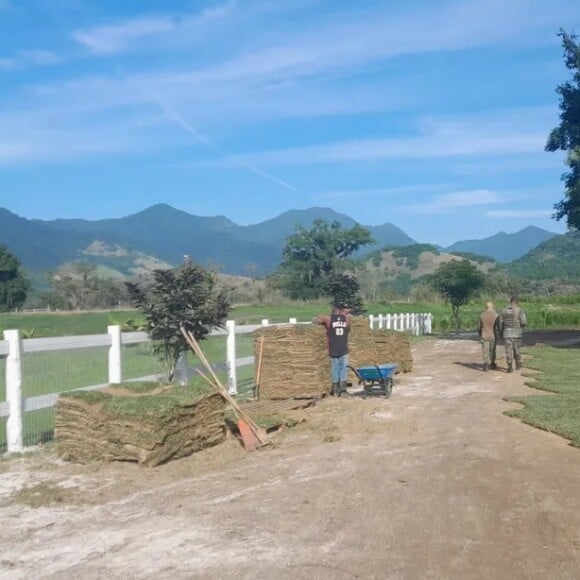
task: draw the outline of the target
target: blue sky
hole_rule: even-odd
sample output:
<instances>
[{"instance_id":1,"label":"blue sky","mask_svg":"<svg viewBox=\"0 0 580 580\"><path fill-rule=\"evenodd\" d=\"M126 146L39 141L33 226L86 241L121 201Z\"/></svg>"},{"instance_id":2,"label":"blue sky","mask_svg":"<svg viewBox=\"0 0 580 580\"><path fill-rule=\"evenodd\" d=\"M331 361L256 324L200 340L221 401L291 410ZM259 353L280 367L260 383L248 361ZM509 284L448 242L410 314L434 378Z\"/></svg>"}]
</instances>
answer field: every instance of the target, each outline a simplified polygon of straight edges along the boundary
<instances>
[{"instance_id":1,"label":"blue sky","mask_svg":"<svg viewBox=\"0 0 580 580\"><path fill-rule=\"evenodd\" d=\"M556 32L561 27L580 30L580 7L577 0L482 0L401 2L374 0L338 3L334 0L99 1L79 0L0 0L0 206L29 218L79 217L93 219L124 216L161 201L197 215L224 215L242 224L260 222L287 209L323 205L347 213L364 224L395 223L416 239L444 244L466 238L477 238L534 224L557 232L565 229L549 218L553 204L562 197L562 156L543 152L547 134L558 121L556 85L567 77Z\"/></svg>"}]
</instances>

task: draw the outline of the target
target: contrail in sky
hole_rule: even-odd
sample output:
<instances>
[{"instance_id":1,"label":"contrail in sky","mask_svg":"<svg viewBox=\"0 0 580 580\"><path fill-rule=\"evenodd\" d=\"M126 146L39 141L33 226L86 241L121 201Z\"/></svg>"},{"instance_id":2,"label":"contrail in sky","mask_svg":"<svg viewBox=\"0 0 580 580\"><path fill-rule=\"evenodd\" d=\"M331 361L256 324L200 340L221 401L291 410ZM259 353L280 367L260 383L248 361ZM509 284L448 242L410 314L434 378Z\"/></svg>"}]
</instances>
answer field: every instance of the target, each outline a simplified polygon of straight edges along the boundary
<instances>
[{"instance_id":1,"label":"contrail in sky","mask_svg":"<svg viewBox=\"0 0 580 580\"><path fill-rule=\"evenodd\" d=\"M175 122L185 131L207 147L220 155L228 155L222 151L209 139L204 135L198 131L189 123L173 108L169 106L160 99L154 99L163 111L167 117ZM286 181L260 169L246 164L239 164L239 166L261 177L269 180L282 186L283 187L292 191L297 191L299 189Z\"/></svg>"},{"instance_id":2,"label":"contrail in sky","mask_svg":"<svg viewBox=\"0 0 580 580\"><path fill-rule=\"evenodd\" d=\"M227 158L227 153L219 148L208 138L199 132L190 124L173 108L164 103L162 99L153 97L150 95L142 95L152 100L160 107L167 117L175 122L198 141L202 143L208 148L212 150L220 156L225 155ZM291 191L298 192L298 188L284 180L255 167L245 164L238 164L238 166L251 172L258 176L273 182ZM71 27L73 23L65 18L63 19L61 13L51 9L50 12L55 24L66 34L67 29ZM115 67L117 76L123 77L123 68L118 61Z\"/></svg>"}]
</instances>

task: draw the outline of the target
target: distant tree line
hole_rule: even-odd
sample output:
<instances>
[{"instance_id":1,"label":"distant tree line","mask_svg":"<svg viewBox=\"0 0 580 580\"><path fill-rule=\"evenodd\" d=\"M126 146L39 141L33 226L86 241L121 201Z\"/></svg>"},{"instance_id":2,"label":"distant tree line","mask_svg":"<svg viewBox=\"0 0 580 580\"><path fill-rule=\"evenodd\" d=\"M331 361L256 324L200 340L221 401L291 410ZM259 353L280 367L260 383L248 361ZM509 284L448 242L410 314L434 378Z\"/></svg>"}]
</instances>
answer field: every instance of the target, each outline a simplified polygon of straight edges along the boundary
<instances>
[{"instance_id":1,"label":"distant tree line","mask_svg":"<svg viewBox=\"0 0 580 580\"><path fill-rule=\"evenodd\" d=\"M440 269L436 273L440 283L434 283L434 276L417 276L408 270L416 270L423 252L439 253L436 247L426 244L403 247L390 247L360 258L360 250L373 242L370 232L362 227L344 228L340 224L317 221L309 229L299 226L286 242L279 267L264 280L258 279L255 266L248 265L249 278L215 276L216 288L225 293L229 303L251 302L273 303L285 300L328 300L348 303L355 312L364 312L364 301L377 302L407 298L420 302L431 302L449 299L442 290ZM31 285L18 259L5 248L0 248L0 311L14 310L25 305L62 310L108 309L133 306L135 302L125 278L105 276L96 265L73 262L45 275L45 288L31 295ZM580 262L576 259L580 233L572 232L549 241L549 247L542 246L525 258L508 265L482 265L485 259L471 254L460 254L456 263L466 262L485 271L483 281L469 296L473 299L501 299L516 293L521 296L550 296L579 293L580 289ZM127 280L145 290L155 284L155 272ZM383 258L385 251L389 251L395 260L396 271L390 271ZM545 252L557 255L563 259L543 260ZM208 271L216 270L215 266L204 268Z\"/></svg>"},{"instance_id":2,"label":"distant tree line","mask_svg":"<svg viewBox=\"0 0 580 580\"><path fill-rule=\"evenodd\" d=\"M30 284L17 257L10 253L6 247L0 245L0 312L9 311L20 307L25 303L30 286Z\"/></svg>"}]
</instances>

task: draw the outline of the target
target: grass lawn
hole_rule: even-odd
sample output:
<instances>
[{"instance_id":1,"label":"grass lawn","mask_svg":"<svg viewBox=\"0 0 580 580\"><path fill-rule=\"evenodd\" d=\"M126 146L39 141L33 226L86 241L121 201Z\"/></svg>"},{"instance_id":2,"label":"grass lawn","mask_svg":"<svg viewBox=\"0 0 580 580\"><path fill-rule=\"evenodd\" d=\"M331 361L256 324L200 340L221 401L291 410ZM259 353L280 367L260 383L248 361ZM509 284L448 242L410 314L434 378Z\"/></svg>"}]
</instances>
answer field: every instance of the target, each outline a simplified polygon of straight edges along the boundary
<instances>
[{"instance_id":1,"label":"grass lawn","mask_svg":"<svg viewBox=\"0 0 580 580\"><path fill-rule=\"evenodd\" d=\"M16 313L0 314L0 330L15 329L20 329L25 337L47 337L92 334L106 334L108 325L123 324L128 320L140 321L141 319L137 311L126 311L102 312L34 313Z\"/></svg>"},{"instance_id":2,"label":"grass lawn","mask_svg":"<svg viewBox=\"0 0 580 580\"><path fill-rule=\"evenodd\" d=\"M104 334L108 325L117 324L123 325L128 321L132 321L139 325L144 321L136 311L55 313L0 314L0 330L20 329L24 337L45 337L90 334ZM257 324L264 318L272 322L286 322L291 318L296 318L300 321L309 321L318 314L329 312L329 303L322 301L316 302L290 302L279 305L257 305L237 306L232 309L230 317L240 324ZM566 328L580 326L580 304L561 305L552 307L539 303L521 304L527 314L530 328ZM434 317L434 332L452 330L450 307L444 304L399 302L401 303L372 303L367 305L368 314L411 313L432 313ZM460 316L463 329L472 330L476 328L478 317L483 305L479 303L473 303L462 307ZM504 304L498 303L496 307L500 308Z\"/></svg>"},{"instance_id":3,"label":"grass lawn","mask_svg":"<svg viewBox=\"0 0 580 580\"><path fill-rule=\"evenodd\" d=\"M525 364L528 367L542 372L528 375L529 379L528 386L555 394L548 395L535 395L509 398L509 400L523 404L525 408L507 412L509 416L517 418L528 424L562 436L570 440L572 445L580 447L580 363L580 348L559 348L542 346L526 349L526 354L530 354L533 358Z\"/></svg>"},{"instance_id":4,"label":"grass lawn","mask_svg":"<svg viewBox=\"0 0 580 580\"><path fill-rule=\"evenodd\" d=\"M24 397L29 397L72 390L81 387L104 383L108 381L108 347L93 347L88 348L28 353L22 357L22 376ZM123 346L122 359L123 379L132 379L144 376L162 374L166 372L163 365L152 352L149 343ZM207 338L201 345L208 359L215 364L226 363L226 340L223 336ZM253 356L253 344L251 335L237 335L236 349L238 358ZM0 401L5 400L5 359L0 357ZM188 358L191 366L198 366L192 353Z\"/></svg>"}]
</instances>

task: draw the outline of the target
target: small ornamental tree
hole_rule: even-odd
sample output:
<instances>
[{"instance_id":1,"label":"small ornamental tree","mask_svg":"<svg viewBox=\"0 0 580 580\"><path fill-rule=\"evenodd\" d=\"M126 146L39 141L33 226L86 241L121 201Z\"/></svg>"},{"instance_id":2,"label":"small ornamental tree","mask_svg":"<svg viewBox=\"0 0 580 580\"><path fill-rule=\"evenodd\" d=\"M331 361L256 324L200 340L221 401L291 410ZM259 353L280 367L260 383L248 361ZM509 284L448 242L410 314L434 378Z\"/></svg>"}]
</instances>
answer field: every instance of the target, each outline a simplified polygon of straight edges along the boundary
<instances>
[{"instance_id":1,"label":"small ornamental tree","mask_svg":"<svg viewBox=\"0 0 580 580\"><path fill-rule=\"evenodd\" d=\"M154 351L167 363L169 371L169 381L173 380L178 359L188 346L180 330L181 326L192 333L198 341L205 339L213 327L223 327L230 308L229 301L224 290L217 290L215 275L196 265L185 265L179 268L167 270L154 270L153 275L153 283L145 289L134 283L126 283L132 303L144 315L146 322L146 329L153 342Z\"/></svg>"},{"instance_id":2,"label":"small ornamental tree","mask_svg":"<svg viewBox=\"0 0 580 580\"><path fill-rule=\"evenodd\" d=\"M452 314L455 324L456 332L459 332L460 326L459 311L461 306L467 304L472 296L484 286L485 279L482 273L471 263L467 260L455 260L441 264L431 278L431 285L435 291L451 304L452 310Z\"/></svg>"},{"instance_id":3,"label":"small ornamental tree","mask_svg":"<svg viewBox=\"0 0 580 580\"><path fill-rule=\"evenodd\" d=\"M360 286L356 277L345 274L332 274L326 285L326 292L333 300L335 304L341 303L348 305L352 314L359 315L365 313L363 302L360 293Z\"/></svg>"}]
</instances>

